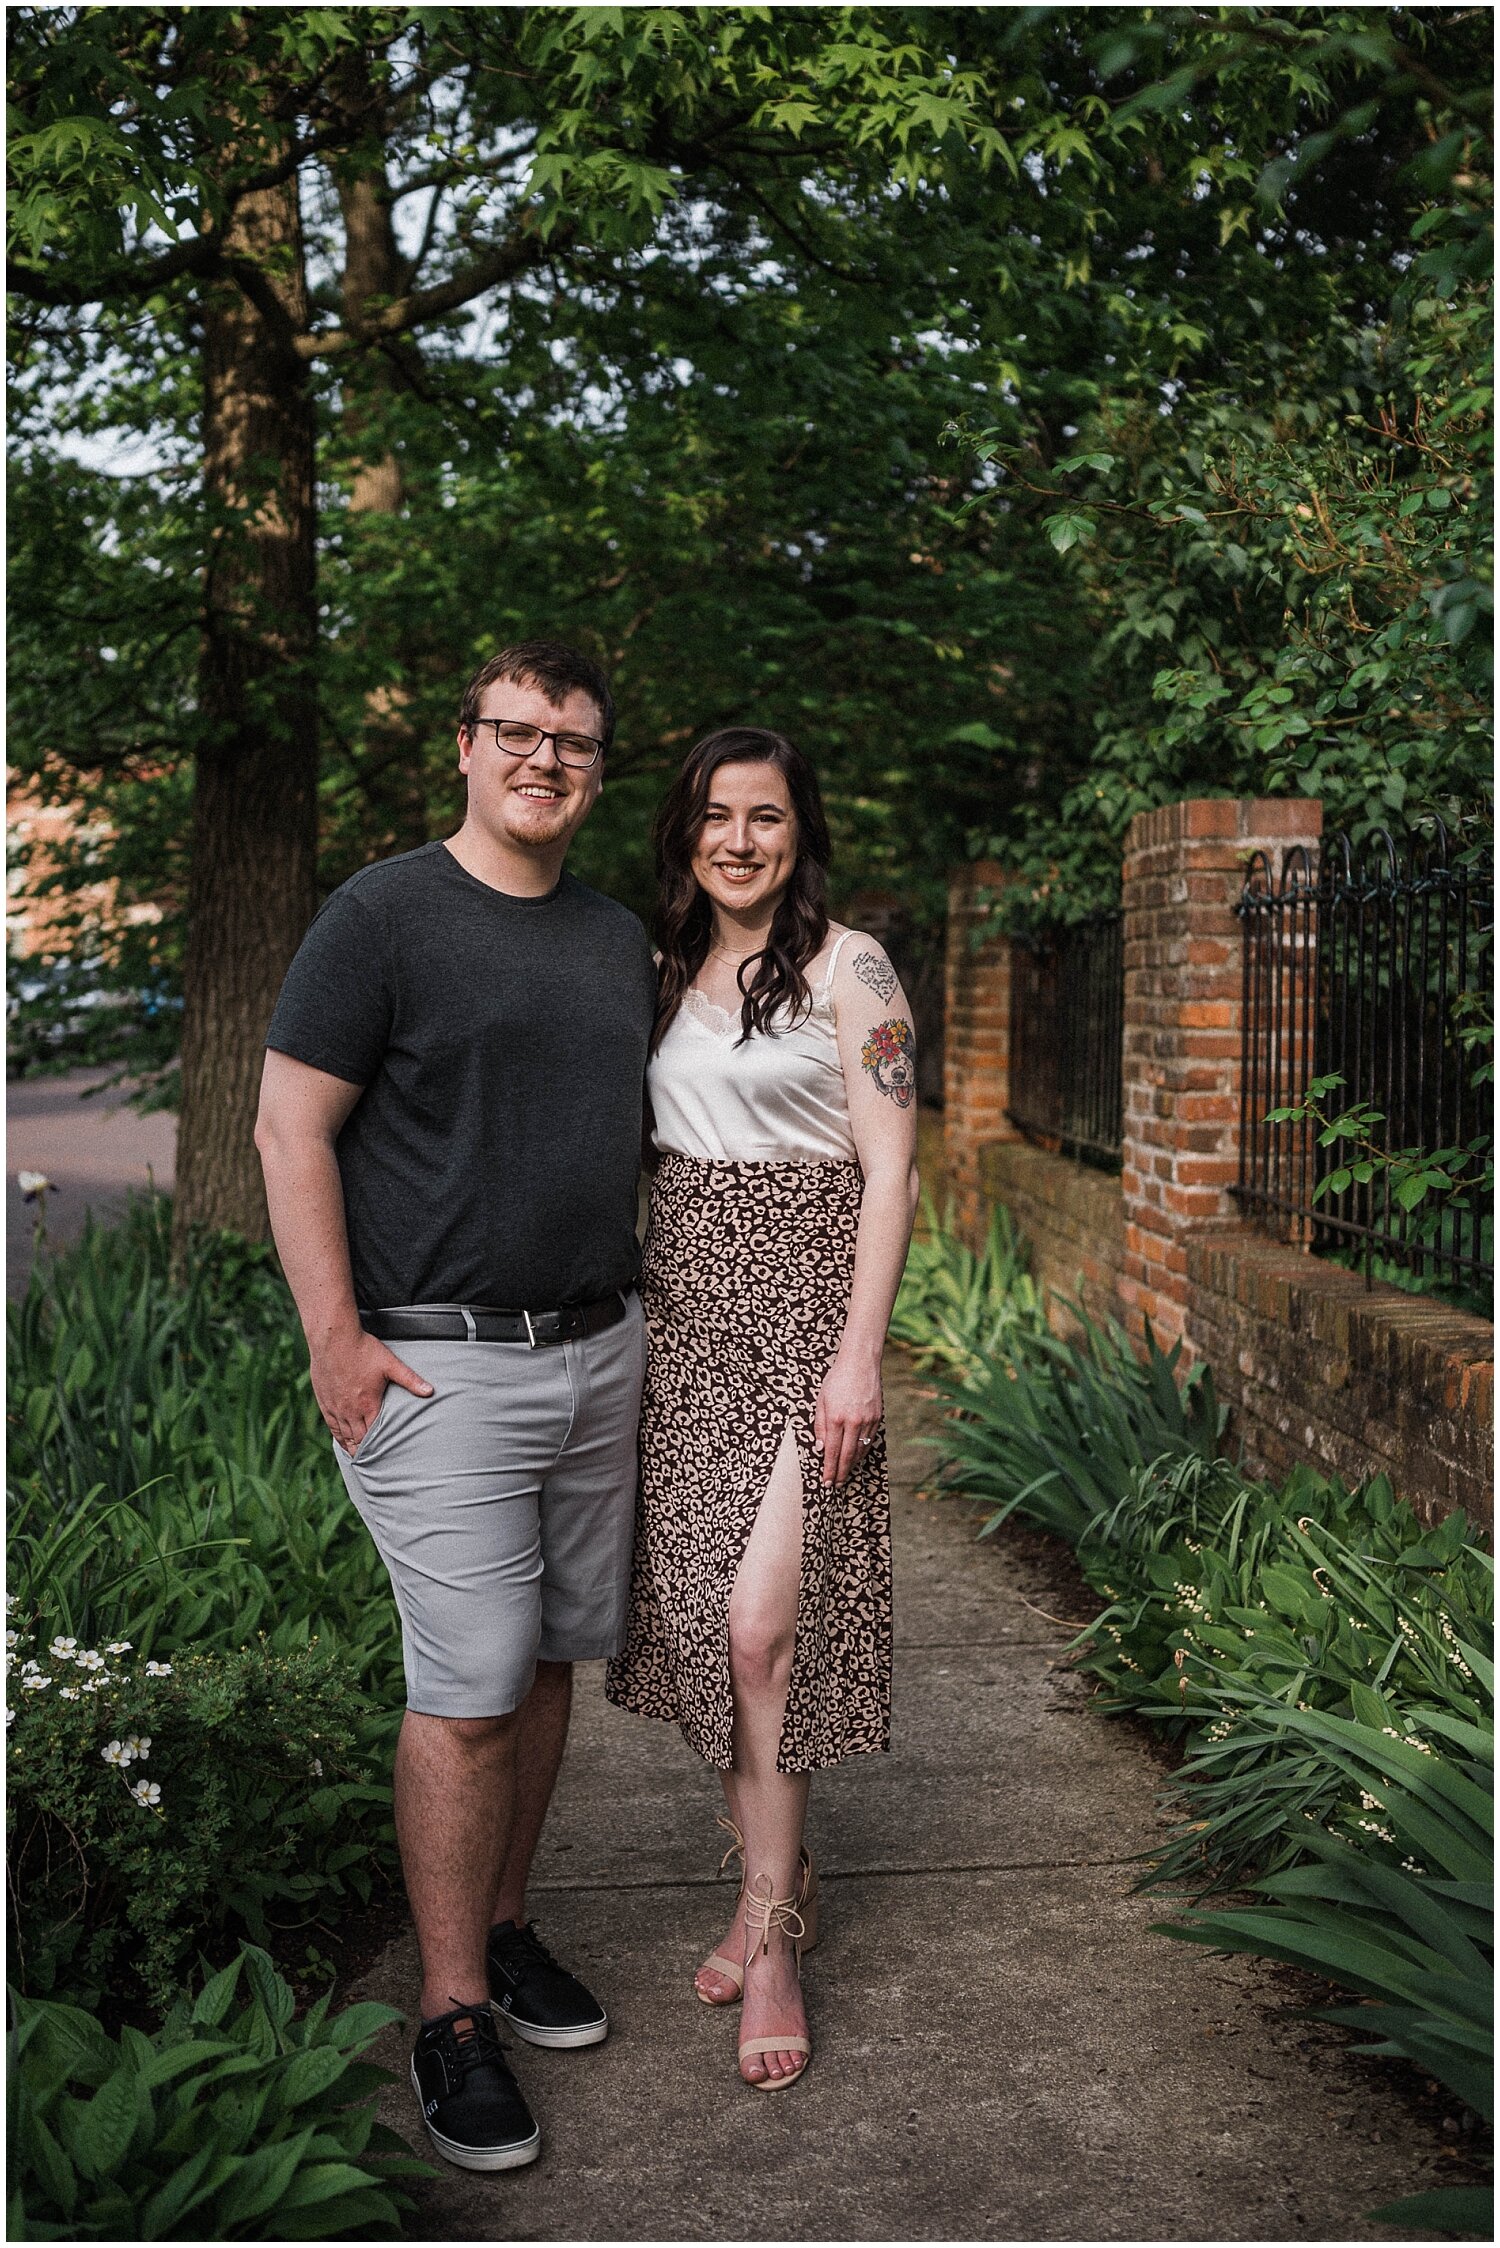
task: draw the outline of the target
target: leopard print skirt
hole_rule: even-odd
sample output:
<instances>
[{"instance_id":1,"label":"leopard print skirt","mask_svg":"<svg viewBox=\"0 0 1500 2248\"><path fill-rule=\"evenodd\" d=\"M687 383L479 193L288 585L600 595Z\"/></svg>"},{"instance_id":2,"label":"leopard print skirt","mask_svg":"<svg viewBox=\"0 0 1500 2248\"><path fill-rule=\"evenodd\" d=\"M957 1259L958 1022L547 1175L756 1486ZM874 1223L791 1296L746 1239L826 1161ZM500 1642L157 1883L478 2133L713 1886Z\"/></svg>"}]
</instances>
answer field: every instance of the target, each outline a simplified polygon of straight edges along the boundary
<instances>
[{"instance_id":1,"label":"leopard print skirt","mask_svg":"<svg viewBox=\"0 0 1500 2248\"><path fill-rule=\"evenodd\" d=\"M802 1475L803 1547L794 1655L777 1767L787 1773L814 1769L889 1747L891 1604L890 1510L883 1426L841 1487L824 1488L812 1430L817 1393L838 1346L849 1303L863 1182L855 1162L720 1163L667 1154L654 1177L641 1287L649 1339L630 1613L624 1649L608 1666L606 1694L624 1709L678 1723L692 1749L721 1770L732 1763L728 1612L731 1591L789 1421Z\"/></svg>"}]
</instances>

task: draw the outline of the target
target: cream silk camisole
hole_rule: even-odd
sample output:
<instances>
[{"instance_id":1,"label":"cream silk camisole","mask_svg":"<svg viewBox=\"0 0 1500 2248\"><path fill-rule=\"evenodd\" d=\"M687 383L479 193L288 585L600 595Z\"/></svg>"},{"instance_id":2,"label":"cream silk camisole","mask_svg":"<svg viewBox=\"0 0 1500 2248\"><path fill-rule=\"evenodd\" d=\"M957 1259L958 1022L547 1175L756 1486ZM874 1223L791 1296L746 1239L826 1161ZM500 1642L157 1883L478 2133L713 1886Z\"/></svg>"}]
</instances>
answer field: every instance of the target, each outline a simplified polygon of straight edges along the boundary
<instances>
[{"instance_id":1,"label":"cream silk camisole","mask_svg":"<svg viewBox=\"0 0 1500 2248\"><path fill-rule=\"evenodd\" d=\"M657 1150L713 1162L804 1162L857 1160L836 1033L831 982L848 930L835 943L820 981L810 986L811 1010L790 1027L752 1036L740 1045L741 1021L690 988L649 1066L647 1080Z\"/></svg>"}]
</instances>

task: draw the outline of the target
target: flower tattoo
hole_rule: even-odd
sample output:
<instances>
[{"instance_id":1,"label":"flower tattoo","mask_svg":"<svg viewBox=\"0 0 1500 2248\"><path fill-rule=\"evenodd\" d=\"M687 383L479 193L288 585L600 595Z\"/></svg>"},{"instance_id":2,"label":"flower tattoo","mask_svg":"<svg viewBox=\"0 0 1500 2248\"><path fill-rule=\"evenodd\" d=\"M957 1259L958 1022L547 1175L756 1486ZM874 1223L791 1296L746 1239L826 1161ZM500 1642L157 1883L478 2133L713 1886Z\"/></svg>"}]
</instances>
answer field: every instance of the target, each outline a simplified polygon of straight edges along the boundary
<instances>
[{"instance_id":1,"label":"flower tattoo","mask_svg":"<svg viewBox=\"0 0 1500 2248\"><path fill-rule=\"evenodd\" d=\"M903 1019L892 1019L878 1025L867 1035L862 1052L862 1064L872 1077L877 1088L904 1110L915 1101L915 1041L911 1026Z\"/></svg>"}]
</instances>

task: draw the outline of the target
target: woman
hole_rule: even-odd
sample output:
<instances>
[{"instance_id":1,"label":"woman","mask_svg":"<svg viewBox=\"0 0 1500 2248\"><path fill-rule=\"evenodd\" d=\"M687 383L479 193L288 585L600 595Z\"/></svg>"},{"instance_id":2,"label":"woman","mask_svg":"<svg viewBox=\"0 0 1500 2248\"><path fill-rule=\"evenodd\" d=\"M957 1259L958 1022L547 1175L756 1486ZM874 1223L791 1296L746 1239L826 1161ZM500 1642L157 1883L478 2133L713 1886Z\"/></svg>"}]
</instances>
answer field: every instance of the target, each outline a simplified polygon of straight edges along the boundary
<instances>
[{"instance_id":1,"label":"woman","mask_svg":"<svg viewBox=\"0 0 1500 2248\"><path fill-rule=\"evenodd\" d=\"M871 938L830 925L824 900L830 838L809 762L779 733L739 726L712 734L693 750L658 815L660 999L648 1080L657 1160L642 1286L650 1336L635 1566L626 1645L610 1667L607 1692L624 1708L678 1722L692 1748L720 1770L742 1890L725 1944L698 1969L696 1992L708 2004L743 2003L740 2075L764 2091L794 2083L811 2058L798 1966L816 1931L816 1875L801 1845L811 1770L888 1746L890 1658L889 1506L882 1423L881 1352L916 1210L914 1045L908 1010L892 965Z\"/></svg>"}]
</instances>

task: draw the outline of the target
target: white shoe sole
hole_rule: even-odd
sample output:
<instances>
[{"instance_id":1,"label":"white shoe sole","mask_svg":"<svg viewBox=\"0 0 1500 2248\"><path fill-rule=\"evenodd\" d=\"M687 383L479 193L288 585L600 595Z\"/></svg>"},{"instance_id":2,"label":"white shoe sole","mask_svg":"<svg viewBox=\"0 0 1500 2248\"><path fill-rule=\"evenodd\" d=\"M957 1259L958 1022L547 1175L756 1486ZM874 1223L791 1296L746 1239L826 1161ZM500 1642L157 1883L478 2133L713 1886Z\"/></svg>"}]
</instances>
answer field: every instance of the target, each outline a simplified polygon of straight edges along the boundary
<instances>
[{"instance_id":1,"label":"white shoe sole","mask_svg":"<svg viewBox=\"0 0 1500 2248\"><path fill-rule=\"evenodd\" d=\"M535 2046L551 2049L576 2049L604 2042L608 2032L607 2016L595 2023L573 2028L552 2028L527 2024L497 2004L493 2009L498 2021L503 2023L520 2039Z\"/></svg>"},{"instance_id":2,"label":"white shoe sole","mask_svg":"<svg viewBox=\"0 0 1500 2248\"><path fill-rule=\"evenodd\" d=\"M494 2172L527 2165L537 2159L541 2150L541 2132L535 2128L530 2138L505 2147L475 2148L449 2139L434 2128L423 2112L424 2127L436 2150L452 2165L473 2171ZM410 2070L411 2083L418 2100L419 2112L424 2107L414 2061Z\"/></svg>"}]
</instances>

